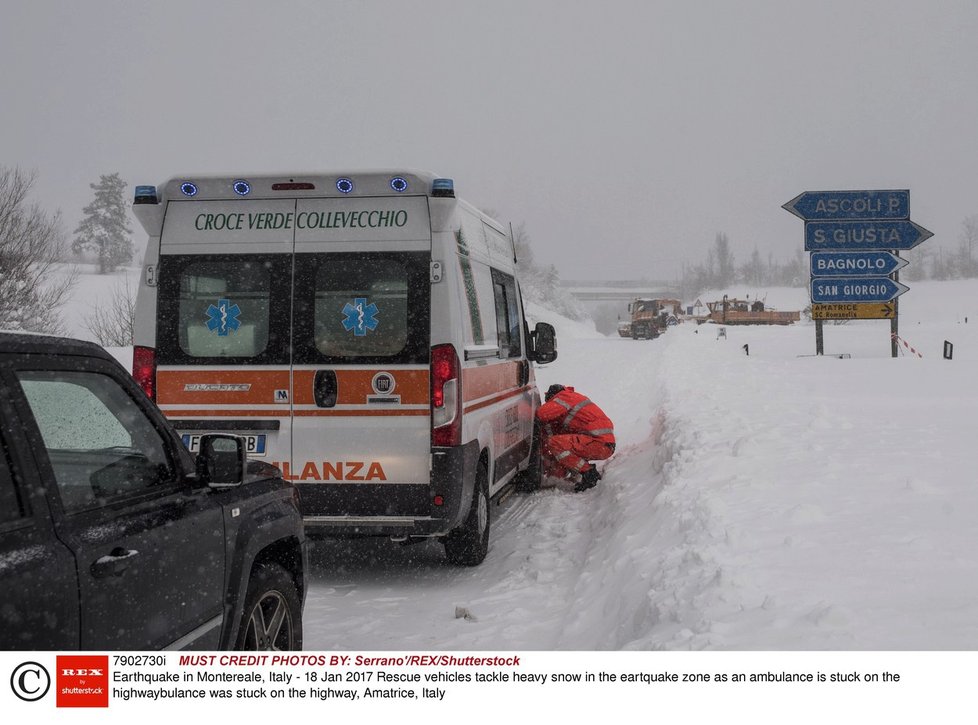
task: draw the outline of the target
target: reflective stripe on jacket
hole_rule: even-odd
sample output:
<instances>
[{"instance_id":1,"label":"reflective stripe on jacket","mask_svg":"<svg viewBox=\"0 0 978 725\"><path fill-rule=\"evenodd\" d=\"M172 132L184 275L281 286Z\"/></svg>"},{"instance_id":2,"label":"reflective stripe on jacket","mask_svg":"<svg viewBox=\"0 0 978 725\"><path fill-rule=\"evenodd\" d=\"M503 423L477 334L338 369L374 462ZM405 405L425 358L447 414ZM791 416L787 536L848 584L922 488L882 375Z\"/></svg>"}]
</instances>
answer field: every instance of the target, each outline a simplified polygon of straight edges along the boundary
<instances>
[{"instance_id":1,"label":"reflective stripe on jacket","mask_svg":"<svg viewBox=\"0 0 978 725\"><path fill-rule=\"evenodd\" d=\"M613 444L615 440L612 422L596 404L570 387L566 387L538 409L537 418L541 423L552 425L560 433L572 433L592 436L606 443Z\"/></svg>"}]
</instances>

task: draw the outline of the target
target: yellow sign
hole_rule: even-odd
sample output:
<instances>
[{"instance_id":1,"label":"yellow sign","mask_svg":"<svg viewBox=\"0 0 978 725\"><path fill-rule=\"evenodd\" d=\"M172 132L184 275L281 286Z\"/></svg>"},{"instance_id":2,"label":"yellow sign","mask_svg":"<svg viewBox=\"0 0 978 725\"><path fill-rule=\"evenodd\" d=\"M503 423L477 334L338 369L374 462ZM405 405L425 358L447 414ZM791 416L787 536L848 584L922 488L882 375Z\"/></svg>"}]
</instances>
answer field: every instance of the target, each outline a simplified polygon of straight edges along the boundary
<instances>
[{"instance_id":1,"label":"yellow sign","mask_svg":"<svg viewBox=\"0 0 978 725\"><path fill-rule=\"evenodd\" d=\"M891 303L875 303L850 303L812 304L812 319L817 320L875 319L893 319L895 315L895 305Z\"/></svg>"}]
</instances>

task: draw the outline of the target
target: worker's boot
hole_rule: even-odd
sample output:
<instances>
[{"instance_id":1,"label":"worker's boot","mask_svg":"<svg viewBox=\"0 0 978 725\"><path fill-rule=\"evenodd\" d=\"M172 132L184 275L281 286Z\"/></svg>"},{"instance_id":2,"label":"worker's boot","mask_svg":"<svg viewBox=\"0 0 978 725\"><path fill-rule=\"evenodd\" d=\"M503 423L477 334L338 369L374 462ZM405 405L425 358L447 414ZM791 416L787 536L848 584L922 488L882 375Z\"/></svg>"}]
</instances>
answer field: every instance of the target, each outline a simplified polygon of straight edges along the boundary
<instances>
[{"instance_id":1,"label":"worker's boot","mask_svg":"<svg viewBox=\"0 0 978 725\"><path fill-rule=\"evenodd\" d=\"M581 481L576 485L574 490L577 492L581 492L596 486L601 477L601 476L596 467L592 466L581 474Z\"/></svg>"}]
</instances>

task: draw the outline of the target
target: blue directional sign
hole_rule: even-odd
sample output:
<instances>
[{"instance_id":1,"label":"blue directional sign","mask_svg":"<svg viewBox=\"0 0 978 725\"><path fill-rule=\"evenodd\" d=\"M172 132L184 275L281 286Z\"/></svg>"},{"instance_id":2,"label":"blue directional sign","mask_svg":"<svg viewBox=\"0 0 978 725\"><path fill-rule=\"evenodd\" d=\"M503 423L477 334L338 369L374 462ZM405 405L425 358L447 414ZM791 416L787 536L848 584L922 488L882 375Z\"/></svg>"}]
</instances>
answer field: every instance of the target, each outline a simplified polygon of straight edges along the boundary
<instances>
[{"instance_id":1,"label":"blue directional sign","mask_svg":"<svg viewBox=\"0 0 978 725\"><path fill-rule=\"evenodd\" d=\"M907 291L910 287L881 276L861 276L859 277L814 277L811 282L811 298L813 303L862 302L886 302L892 300Z\"/></svg>"},{"instance_id":2,"label":"blue directional sign","mask_svg":"<svg viewBox=\"0 0 978 725\"><path fill-rule=\"evenodd\" d=\"M909 190L866 190L862 191L826 191L804 192L785 204L783 208L802 219L808 221L859 220L882 219L896 220L909 218Z\"/></svg>"},{"instance_id":3,"label":"blue directional sign","mask_svg":"<svg viewBox=\"0 0 978 725\"><path fill-rule=\"evenodd\" d=\"M908 220L891 221L887 220L874 221L826 222L819 221L805 223L805 251L840 250L906 250L911 249L932 236L932 232Z\"/></svg>"},{"instance_id":4,"label":"blue directional sign","mask_svg":"<svg viewBox=\"0 0 978 725\"><path fill-rule=\"evenodd\" d=\"M908 265L907 261L889 252L875 251L846 251L842 252L812 252L811 257L811 277L875 275L888 275Z\"/></svg>"}]
</instances>

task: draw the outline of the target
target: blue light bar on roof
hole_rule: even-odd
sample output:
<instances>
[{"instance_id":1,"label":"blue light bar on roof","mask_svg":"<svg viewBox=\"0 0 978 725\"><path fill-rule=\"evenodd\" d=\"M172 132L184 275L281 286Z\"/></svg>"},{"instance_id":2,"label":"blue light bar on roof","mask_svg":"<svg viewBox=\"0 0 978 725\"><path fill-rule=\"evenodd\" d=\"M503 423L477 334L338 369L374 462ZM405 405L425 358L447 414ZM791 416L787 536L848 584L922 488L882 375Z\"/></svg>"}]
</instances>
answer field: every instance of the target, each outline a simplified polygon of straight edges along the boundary
<instances>
[{"instance_id":1,"label":"blue light bar on roof","mask_svg":"<svg viewBox=\"0 0 978 725\"><path fill-rule=\"evenodd\" d=\"M344 178L337 179L336 186L337 190L344 194L350 194L354 189L354 185L352 181L348 178Z\"/></svg>"},{"instance_id":2,"label":"blue light bar on roof","mask_svg":"<svg viewBox=\"0 0 978 725\"><path fill-rule=\"evenodd\" d=\"M158 204L157 187L150 185L138 185L135 187L134 200L133 204Z\"/></svg>"},{"instance_id":3,"label":"blue light bar on roof","mask_svg":"<svg viewBox=\"0 0 978 725\"><path fill-rule=\"evenodd\" d=\"M251 189L250 185L247 181L243 180L236 180L233 184L233 189L235 193L241 196L244 196L250 193Z\"/></svg>"},{"instance_id":4,"label":"blue light bar on roof","mask_svg":"<svg viewBox=\"0 0 978 725\"><path fill-rule=\"evenodd\" d=\"M441 197L454 198L455 196L453 179L447 178L439 178L432 181L432 191L431 195L434 197Z\"/></svg>"}]
</instances>

